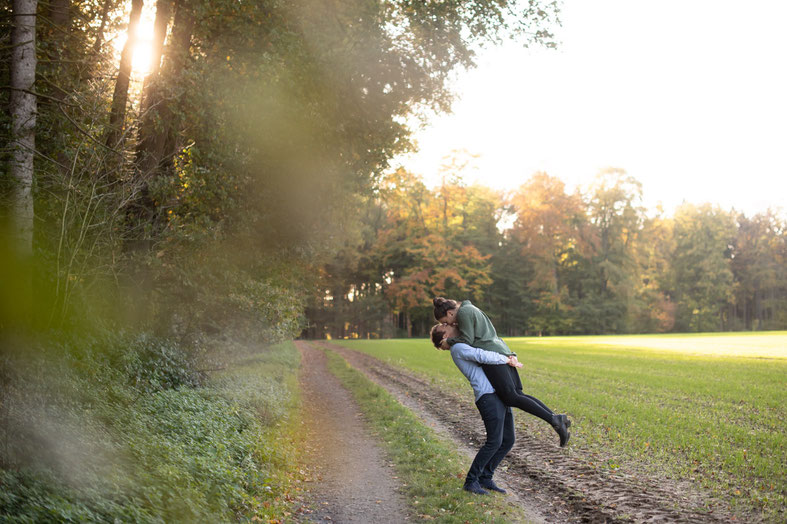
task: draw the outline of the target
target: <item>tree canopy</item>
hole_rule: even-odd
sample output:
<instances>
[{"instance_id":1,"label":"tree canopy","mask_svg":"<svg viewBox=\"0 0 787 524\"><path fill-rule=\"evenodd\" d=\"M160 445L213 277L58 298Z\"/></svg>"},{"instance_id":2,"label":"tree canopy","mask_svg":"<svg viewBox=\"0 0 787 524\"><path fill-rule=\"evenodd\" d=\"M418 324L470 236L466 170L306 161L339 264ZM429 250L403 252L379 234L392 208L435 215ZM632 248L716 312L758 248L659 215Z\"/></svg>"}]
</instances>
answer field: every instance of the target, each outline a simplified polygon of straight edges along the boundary
<instances>
[{"instance_id":1,"label":"tree canopy","mask_svg":"<svg viewBox=\"0 0 787 524\"><path fill-rule=\"evenodd\" d=\"M31 292L17 290L2 299L11 303L23 293L34 296L34 323L41 327L62 326L111 308L118 319L155 323L165 331L188 320L189 329L207 329L245 318L293 335L298 332L304 298L310 294L321 264L357 235L365 199L374 193L393 156L412 147L408 122L451 107L450 74L459 68L472 67L476 49L515 36L526 45L554 45L551 30L557 19L557 3L543 0L455 2L276 0L230 2L169 0L116 2L109 0L27 2L1 7L0 32L5 43L15 38L29 47L2 46L4 121L3 223L17 232L5 269L33 266ZM143 76L132 70L145 10L156 11L149 72ZM36 82L13 84L23 71ZM145 306L109 308L118 303ZM11 50L30 50L24 58ZM38 68L27 59L38 57Z\"/></svg>"}]
</instances>

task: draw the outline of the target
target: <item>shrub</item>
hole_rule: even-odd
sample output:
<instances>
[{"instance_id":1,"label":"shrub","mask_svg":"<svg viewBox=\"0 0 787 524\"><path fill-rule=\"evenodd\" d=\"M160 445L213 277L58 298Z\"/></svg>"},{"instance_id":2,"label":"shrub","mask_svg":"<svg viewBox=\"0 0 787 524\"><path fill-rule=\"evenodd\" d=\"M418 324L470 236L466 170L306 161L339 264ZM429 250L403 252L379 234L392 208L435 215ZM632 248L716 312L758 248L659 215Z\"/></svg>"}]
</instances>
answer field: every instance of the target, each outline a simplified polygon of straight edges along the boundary
<instances>
[{"instance_id":1,"label":"shrub","mask_svg":"<svg viewBox=\"0 0 787 524\"><path fill-rule=\"evenodd\" d=\"M193 354L170 341L148 335L117 332L82 339L66 338L5 367L4 375L10 377L2 393L6 445L0 470L0 522L47 522L119 521L128 522L229 521L275 510L277 490L286 489L281 470L293 467L285 443L278 440L287 425L282 423L294 405L292 399L297 355L289 344L251 354L246 361L225 371L218 378L200 383L195 377Z\"/></svg>"}]
</instances>

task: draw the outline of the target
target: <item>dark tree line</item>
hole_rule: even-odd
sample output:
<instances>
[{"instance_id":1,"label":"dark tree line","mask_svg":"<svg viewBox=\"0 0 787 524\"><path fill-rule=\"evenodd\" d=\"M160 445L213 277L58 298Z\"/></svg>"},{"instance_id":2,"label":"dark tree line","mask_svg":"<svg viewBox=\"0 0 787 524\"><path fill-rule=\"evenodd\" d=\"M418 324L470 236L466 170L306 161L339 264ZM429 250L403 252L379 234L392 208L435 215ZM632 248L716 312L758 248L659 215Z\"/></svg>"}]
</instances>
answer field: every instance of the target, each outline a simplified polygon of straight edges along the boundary
<instances>
[{"instance_id":1,"label":"dark tree line","mask_svg":"<svg viewBox=\"0 0 787 524\"><path fill-rule=\"evenodd\" d=\"M680 332L787 329L787 223L783 215L768 211L750 217L709 204L680 206L672 217L647 214L641 204L641 184L620 169L600 171L591 187L582 193L568 194L561 180L539 172L510 195L497 194L484 187L463 185L460 178L447 176L442 186L429 191L418 178L402 170L384 180L377 195L366 203L367 218L358 242L347 245L341 254L323 268L323 282L309 312L309 336L354 337L423 336L433 323L430 304L433 295L472 300L492 317L500 333L507 336L532 335Z\"/></svg>"}]
</instances>

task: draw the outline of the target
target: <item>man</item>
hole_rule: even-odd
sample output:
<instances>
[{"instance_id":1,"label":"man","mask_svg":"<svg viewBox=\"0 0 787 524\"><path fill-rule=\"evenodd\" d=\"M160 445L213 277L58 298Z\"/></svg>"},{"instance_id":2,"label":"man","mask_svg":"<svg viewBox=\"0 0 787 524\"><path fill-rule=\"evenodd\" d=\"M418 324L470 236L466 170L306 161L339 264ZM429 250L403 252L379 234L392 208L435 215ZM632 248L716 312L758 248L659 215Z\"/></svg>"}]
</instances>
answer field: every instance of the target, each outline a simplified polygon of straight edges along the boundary
<instances>
[{"instance_id":1,"label":"man","mask_svg":"<svg viewBox=\"0 0 787 524\"><path fill-rule=\"evenodd\" d=\"M484 423L487 435L486 443L480 448L471 465L466 477L464 489L472 493L483 495L489 493L483 488L504 493L506 491L494 484L493 477L496 468L513 446L515 439L515 434L512 409L504 405L495 392L481 366L482 364L507 365L518 367L523 366L513 357L476 348L463 343L456 343L450 346L447 339L457 336L459 330L454 326L442 324L432 327L431 339L436 348L450 351L453 360L461 372L467 377L475 393L475 402Z\"/></svg>"}]
</instances>

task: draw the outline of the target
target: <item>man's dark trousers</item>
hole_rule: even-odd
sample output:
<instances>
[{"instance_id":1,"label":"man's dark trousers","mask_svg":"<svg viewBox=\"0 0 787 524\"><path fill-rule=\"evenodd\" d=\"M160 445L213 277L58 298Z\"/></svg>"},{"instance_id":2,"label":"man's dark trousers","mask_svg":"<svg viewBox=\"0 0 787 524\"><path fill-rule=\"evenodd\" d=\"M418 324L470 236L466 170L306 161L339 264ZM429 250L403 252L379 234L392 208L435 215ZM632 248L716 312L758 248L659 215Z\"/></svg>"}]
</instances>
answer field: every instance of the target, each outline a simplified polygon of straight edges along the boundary
<instances>
[{"instance_id":1,"label":"man's dark trousers","mask_svg":"<svg viewBox=\"0 0 787 524\"><path fill-rule=\"evenodd\" d=\"M466 482L491 480L496 468L513 446L515 441L514 423L511 408L505 406L495 393L482 395L476 403L484 423L488 439L478 452L467 474Z\"/></svg>"}]
</instances>

